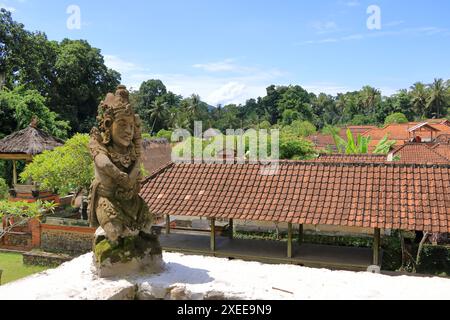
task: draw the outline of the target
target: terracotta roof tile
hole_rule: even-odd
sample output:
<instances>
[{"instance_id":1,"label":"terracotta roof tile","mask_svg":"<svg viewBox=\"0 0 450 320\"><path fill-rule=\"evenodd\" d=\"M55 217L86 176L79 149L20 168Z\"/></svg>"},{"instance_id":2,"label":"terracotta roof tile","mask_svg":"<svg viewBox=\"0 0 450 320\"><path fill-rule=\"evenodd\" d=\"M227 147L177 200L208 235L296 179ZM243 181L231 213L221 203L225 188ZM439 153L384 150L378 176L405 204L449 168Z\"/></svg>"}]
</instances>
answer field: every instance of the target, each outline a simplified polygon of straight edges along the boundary
<instances>
[{"instance_id":1,"label":"terracotta roof tile","mask_svg":"<svg viewBox=\"0 0 450 320\"><path fill-rule=\"evenodd\" d=\"M293 162L286 161L279 164L279 173L275 175L261 175L261 164L172 164L153 175L143 184L142 195L152 211L159 216L168 215L184 215L266 221L290 222L300 224L319 224L377 228L400 228L408 230L426 230L434 232L450 232L450 165L436 165L432 166L391 164Z\"/></svg>"},{"instance_id":2,"label":"terracotta roof tile","mask_svg":"<svg viewBox=\"0 0 450 320\"><path fill-rule=\"evenodd\" d=\"M450 158L448 158L442 153L450 150L450 148L442 147L440 149L432 148L426 144L420 143L408 143L399 148L393 152L393 156L399 156L401 160L395 161L400 163L421 164L450 164Z\"/></svg>"},{"instance_id":3,"label":"terracotta roof tile","mask_svg":"<svg viewBox=\"0 0 450 320\"><path fill-rule=\"evenodd\" d=\"M320 154L318 158L313 161L317 162L321 162L344 163L383 163L387 161L387 157L385 155L369 154L357 154L353 155L339 154Z\"/></svg>"},{"instance_id":4,"label":"terracotta roof tile","mask_svg":"<svg viewBox=\"0 0 450 320\"><path fill-rule=\"evenodd\" d=\"M432 148L435 151L441 155L448 159L450 159L450 144L438 144Z\"/></svg>"}]
</instances>

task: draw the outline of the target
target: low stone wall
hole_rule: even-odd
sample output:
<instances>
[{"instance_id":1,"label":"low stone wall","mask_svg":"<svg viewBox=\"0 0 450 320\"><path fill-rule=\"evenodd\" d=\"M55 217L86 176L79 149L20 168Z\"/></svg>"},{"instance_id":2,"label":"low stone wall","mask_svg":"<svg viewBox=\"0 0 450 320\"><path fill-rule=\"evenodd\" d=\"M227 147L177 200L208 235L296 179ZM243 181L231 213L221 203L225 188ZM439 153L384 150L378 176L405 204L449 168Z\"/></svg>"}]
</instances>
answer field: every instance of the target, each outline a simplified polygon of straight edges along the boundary
<instances>
[{"instance_id":1,"label":"low stone wall","mask_svg":"<svg viewBox=\"0 0 450 320\"><path fill-rule=\"evenodd\" d=\"M23 253L23 264L26 265L40 266L49 267L56 267L60 265L65 262L72 260L72 257L68 255L57 254L53 254L44 252L34 251L30 251L32 252Z\"/></svg>"},{"instance_id":2,"label":"low stone wall","mask_svg":"<svg viewBox=\"0 0 450 320\"><path fill-rule=\"evenodd\" d=\"M30 219L26 225L14 228L11 232L7 233L0 241L0 249L4 249L22 251L28 251L34 248L39 248L40 244L40 222L35 219ZM6 219L3 219L2 224L4 229L6 227Z\"/></svg>"},{"instance_id":3,"label":"low stone wall","mask_svg":"<svg viewBox=\"0 0 450 320\"><path fill-rule=\"evenodd\" d=\"M63 253L76 256L92 251L92 242L94 237L95 229L96 228L73 226L52 225L46 224L41 224L41 250L54 253Z\"/></svg>"}]
</instances>

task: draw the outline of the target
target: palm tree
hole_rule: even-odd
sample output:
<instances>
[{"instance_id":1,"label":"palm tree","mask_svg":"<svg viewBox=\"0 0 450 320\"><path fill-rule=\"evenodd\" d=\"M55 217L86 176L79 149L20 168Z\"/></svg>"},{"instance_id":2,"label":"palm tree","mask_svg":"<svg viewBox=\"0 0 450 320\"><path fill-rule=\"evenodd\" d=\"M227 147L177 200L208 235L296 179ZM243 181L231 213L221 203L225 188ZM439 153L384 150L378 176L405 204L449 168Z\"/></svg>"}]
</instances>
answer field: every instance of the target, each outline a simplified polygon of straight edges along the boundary
<instances>
[{"instance_id":1,"label":"palm tree","mask_svg":"<svg viewBox=\"0 0 450 320\"><path fill-rule=\"evenodd\" d=\"M375 110L377 105L381 99L381 92L378 90L372 87L368 86L364 86L362 90L360 92L360 100L364 109L363 112L367 114L367 113L374 114L376 110Z\"/></svg>"},{"instance_id":2,"label":"palm tree","mask_svg":"<svg viewBox=\"0 0 450 320\"><path fill-rule=\"evenodd\" d=\"M429 93L426 87L423 83L419 82L417 82L417 83L410 87L411 91L410 93L412 98L412 103L415 114L419 114L423 117L425 117L425 114L427 106L427 102L429 98Z\"/></svg>"},{"instance_id":3,"label":"palm tree","mask_svg":"<svg viewBox=\"0 0 450 320\"><path fill-rule=\"evenodd\" d=\"M150 115L150 119L153 120L153 124L151 130L152 134L154 131L155 125L158 121L162 126L167 118L167 103L159 99L156 99L156 100L152 102L151 107L149 111Z\"/></svg>"},{"instance_id":4,"label":"palm tree","mask_svg":"<svg viewBox=\"0 0 450 320\"><path fill-rule=\"evenodd\" d=\"M197 119L201 112L201 100L199 95L193 94L192 95L190 98L190 102L188 108L189 115L195 120Z\"/></svg>"},{"instance_id":5,"label":"palm tree","mask_svg":"<svg viewBox=\"0 0 450 320\"><path fill-rule=\"evenodd\" d=\"M435 79L433 83L430 86L430 96L427 105L427 109L432 113L434 110L435 117L440 118L444 107L446 106L447 98L447 90L445 85L443 79Z\"/></svg>"}]
</instances>

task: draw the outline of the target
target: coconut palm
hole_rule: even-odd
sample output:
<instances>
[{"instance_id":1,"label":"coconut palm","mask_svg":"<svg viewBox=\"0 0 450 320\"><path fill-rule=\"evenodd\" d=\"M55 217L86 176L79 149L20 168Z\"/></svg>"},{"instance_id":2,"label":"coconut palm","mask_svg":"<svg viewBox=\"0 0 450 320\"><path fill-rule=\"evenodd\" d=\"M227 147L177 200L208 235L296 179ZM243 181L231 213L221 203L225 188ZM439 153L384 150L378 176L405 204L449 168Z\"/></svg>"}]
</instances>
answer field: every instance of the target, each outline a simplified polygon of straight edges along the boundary
<instances>
[{"instance_id":1,"label":"coconut palm","mask_svg":"<svg viewBox=\"0 0 450 320\"><path fill-rule=\"evenodd\" d=\"M426 87L423 83L419 82L418 82L414 84L414 85L410 87L411 91L410 94L412 98L412 104L414 111L416 115L420 115L425 118L425 114L427 106L427 102L429 98L429 93Z\"/></svg>"},{"instance_id":2,"label":"coconut palm","mask_svg":"<svg viewBox=\"0 0 450 320\"><path fill-rule=\"evenodd\" d=\"M445 107L447 102L447 89L443 79L435 79L433 83L430 86L430 96L427 104L427 108L431 114L433 114L438 118L440 118Z\"/></svg>"},{"instance_id":3,"label":"coconut palm","mask_svg":"<svg viewBox=\"0 0 450 320\"><path fill-rule=\"evenodd\" d=\"M360 100L363 108L364 108L363 112L368 113L374 114L377 106L381 100L381 92L378 90L372 87L368 86L364 86L362 90L360 92Z\"/></svg>"},{"instance_id":4,"label":"coconut palm","mask_svg":"<svg viewBox=\"0 0 450 320\"><path fill-rule=\"evenodd\" d=\"M201 113L201 100L199 95L194 94L192 95L191 95L188 107L188 111L190 116L195 120L196 120Z\"/></svg>"},{"instance_id":5,"label":"coconut palm","mask_svg":"<svg viewBox=\"0 0 450 320\"><path fill-rule=\"evenodd\" d=\"M168 112L167 107L167 103L159 99L156 99L156 100L152 102L151 107L149 111L150 115L150 119L153 120L153 124L151 130L152 134L154 132L155 126L158 122L160 129L161 129L165 122L167 118Z\"/></svg>"}]
</instances>

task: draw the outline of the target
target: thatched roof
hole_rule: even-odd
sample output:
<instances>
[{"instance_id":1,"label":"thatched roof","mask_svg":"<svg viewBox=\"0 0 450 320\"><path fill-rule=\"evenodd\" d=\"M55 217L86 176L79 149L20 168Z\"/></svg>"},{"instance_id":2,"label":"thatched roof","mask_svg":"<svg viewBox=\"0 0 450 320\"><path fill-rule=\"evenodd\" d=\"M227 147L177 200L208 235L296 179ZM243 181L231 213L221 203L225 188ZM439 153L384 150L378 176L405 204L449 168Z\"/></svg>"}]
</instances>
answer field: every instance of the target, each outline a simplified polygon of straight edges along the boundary
<instances>
[{"instance_id":1,"label":"thatched roof","mask_svg":"<svg viewBox=\"0 0 450 320\"><path fill-rule=\"evenodd\" d=\"M51 150L55 148L64 144L63 140L58 139L39 129L32 125L31 125L24 129L14 133L6 137L0 141L0 154L19 154L34 155L39 154L47 150Z\"/></svg>"}]
</instances>

